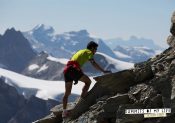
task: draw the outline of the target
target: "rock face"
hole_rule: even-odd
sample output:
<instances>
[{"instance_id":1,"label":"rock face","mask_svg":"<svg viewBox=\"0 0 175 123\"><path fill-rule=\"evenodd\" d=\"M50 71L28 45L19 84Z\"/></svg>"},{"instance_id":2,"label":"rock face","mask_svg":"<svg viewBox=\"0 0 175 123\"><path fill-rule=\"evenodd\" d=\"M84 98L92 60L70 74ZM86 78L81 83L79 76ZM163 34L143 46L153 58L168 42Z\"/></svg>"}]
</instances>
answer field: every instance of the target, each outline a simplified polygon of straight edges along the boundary
<instances>
[{"instance_id":1,"label":"rock face","mask_svg":"<svg viewBox=\"0 0 175 123\"><path fill-rule=\"evenodd\" d=\"M27 99L24 98L24 96L19 94L15 88L5 83L5 78L0 76L0 123L31 123L31 122L43 117L44 116L49 114L49 110L56 105L60 103L59 102L52 100L43 100L33 96L31 98Z\"/></svg>"},{"instance_id":2,"label":"rock face","mask_svg":"<svg viewBox=\"0 0 175 123\"><path fill-rule=\"evenodd\" d=\"M0 110L1 108L0 117L1 117L0 120L1 123L7 123L10 118L15 115L15 114L18 110L20 108L24 106L26 101L23 96L19 95L15 88L8 85L4 82L4 77L0 77Z\"/></svg>"},{"instance_id":3,"label":"rock face","mask_svg":"<svg viewBox=\"0 0 175 123\"><path fill-rule=\"evenodd\" d=\"M97 82L93 88L89 91L87 95L78 102L75 106L69 105L70 109L70 117L64 120L64 122L69 123L174 123L175 121L175 47L171 44L170 47L160 54L144 62L136 64L135 65L134 69L126 70L122 71L101 76L94 78ZM131 115L125 114L125 109L150 109L161 108L171 108L171 113L167 114L167 117L161 118L144 118L143 114L139 114ZM61 123L62 121L61 115L62 109L62 104L51 109L52 113L48 116L42 119L35 122L36 123Z\"/></svg>"},{"instance_id":4,"label":"rock face","mask_svg":"<svg viewBox=\"0 0 175 123\"><path fill-rule=\"evenodd\" d=\"M167 42L170 47L175 47L175 11L174 11L172 16L171 19L171 24L170 31L172 35L169 35L167 39Z\"/></svg>"},{"instance_id":5,"label":"rock face","mask_svg":"<svg viewBox=\"0 0 175 123\"><path fill-rule=\"evenodd\" d=\"M36 54L31 47L27 39L25 38L24 37L20 31L17 31L13 28L7 30L4 35L0 36L0 64L2 64L6 69L14 71L20 73L26 66L31 59L36 56Z\"/></svg>"}]
</instances>

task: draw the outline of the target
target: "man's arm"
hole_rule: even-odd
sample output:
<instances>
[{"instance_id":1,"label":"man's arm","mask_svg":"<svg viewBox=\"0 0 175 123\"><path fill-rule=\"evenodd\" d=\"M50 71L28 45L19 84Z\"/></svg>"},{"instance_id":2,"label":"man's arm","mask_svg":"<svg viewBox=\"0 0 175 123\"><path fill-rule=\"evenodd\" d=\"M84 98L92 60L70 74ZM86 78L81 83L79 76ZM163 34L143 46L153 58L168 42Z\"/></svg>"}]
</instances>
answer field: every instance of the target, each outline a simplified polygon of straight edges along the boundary
<instances>
[{"instance_id":1,"label":"man's arm","mask_svg":"<svg viewBox=\"0 0 175 123\"><path fill-rule=\"evenodd\" d=\"M112 71L107 71L102 68L96 63L94 59L91 59L89 60L94 67L98 70L104 73L110 73Z\"/></svg>"}]
</instances>

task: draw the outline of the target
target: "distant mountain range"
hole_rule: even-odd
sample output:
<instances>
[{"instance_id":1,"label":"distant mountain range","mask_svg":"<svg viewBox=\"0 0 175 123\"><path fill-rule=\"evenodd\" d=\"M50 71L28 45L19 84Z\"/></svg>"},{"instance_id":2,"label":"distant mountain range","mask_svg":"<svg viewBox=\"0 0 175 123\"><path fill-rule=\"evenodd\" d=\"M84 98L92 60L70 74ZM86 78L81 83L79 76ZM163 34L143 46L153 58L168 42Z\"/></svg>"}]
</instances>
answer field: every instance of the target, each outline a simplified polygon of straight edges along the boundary
<instances>
[{"instance_id":1,"label":"distant mountain range","mask_svg":"<svg viewBox=\"0 0 175 123\"><path fill-rule=\"evenodd\" d=\"M62 72L63 68L65 64L62 64L61 61L56 62L48 60L46 56L52 55L53 57L70 59L71 56L78 50L86 47L88 41L92 40L96 41L99 45L98 52L103 54L95 55L95 58L99 64L107 69L110 69L114 71L118 71L126 68L125 67L121 69L116 67L114 61L111 65L105 57L105 54L111 57L120 61L135 63L144 61L153 56L157 53L158 46L155 45L152 40L148 41L144 38L144 41L139 40L135 37L132 37L130 41L127 41L122 44L123 41L118 41L121 46L117 45L115 41L111 41L115 47L113 50L108 46L110 41L104 41L104 40L91 37L89 33L85 30L66 32L62 34L56 34L53 28L42 24L35 27L30 31L24 32L17 31L13 28L6 31L4 35L0 36L0 67L20 73L33 77L43 79L52 80L63 79ZM94 73L101 74L93 68L88 62L83 68L85 72L92 75L96 74ZM154 46L154 50L145 46L140 46L144 42L148 42L144 45L150 46ZM38 65L38 68L33 70L29 69L33 64ZM125 44L129 44L132 40L131 44L136 46L125 46ZM42 67L47 67L47 69L41 71ZM134 42L134 38L136 41ZM43 52L44 54L40 53Z\"/></svg>"},{"instance_id":2,"label":"distant mountain range","mask_svg":"<svg viewBox=\"0 0 175 123\"><path fill-rule=\"evenodd\" d=\"M55 54L54 53L54 49L49 52L43 52L47 46L51 49L52 49L53 46L59 47L59 43L57 46L58 41L54 46L52 41L41 40L44 42L38 41L38 43L34 45L32 49L31 45L31 41L29 44L29 41L24 37L20 31L17 31L13 28L7 30L4 35L1 36L0 46L2 47L0 50L0 67L20 73L29 76L36 78L44 79L49 80L63 80L63 76L62 72L64 67L66 63L62 63L62 61L59 57L56 62L47 58L52 56L48 54ZM121 67L114 65L119 63L117 62L119 61L113 62L109 62L112 57L110 58L105 58L105 53L101 53L103 54L98 54L94 56L96 60L102 67L115 71L126 69L134 65L126 62L129 65ZM107 54L111 54L115 55L113 51L101 40L100 39L98 40L99 46L99 50L100 52L100 48L103 52L107 52ZM83 68L84 71L90 75L95 75L100 74L100 72L94 69L91 65L87 63ZM74 41L74 44L72 40L68 41L70 42L72 41L72 43L67 43L69 42L67 41L61 41L69 44L70 49L61 48L65 50L65 52L69 50L70 54L69 55L71 56L73 52L76 52L76 48L74 48L75 43ZM89 38L87 32L85 31L80 31L78 32L73 32L69 33L71 34L75 33L76 37L77 39L78 37L76 36L80 35L80 39L83 37ZM79 41L75 47L76 47L81 50L83 44L85 48L86 47L86 43L81 43L84 41ZM42 49L40 54L38 50L34 49L34 47L38 47L36 45L42 43L44 44L41 46L46 46L41 48ZM43 29L48 29L47 33L50 33L49 29L52 30L51 28L47 28L42 25L41 24L42 30L43 33ZM66 56L67 52L66 54L62 54L67 60L68 62L68 58ZM58 49L57 54L59 54L60 53ZM120 61L119 64L122 64L122 61ZM68 48L66 44L65 43L65 47ZM37 29L40 27L36 28Z\"/></svg>"},{"instance_id":3,"label":"distant mountain range","mask_svg":"<svg viewBox=\"0 0 175 123\"><path fill-rule=\"evenodd\" d=\"M114 50L113 50L117 57L117 59L121 59L120 60L129 62L136 63L144 61L152 57L156 54L160 53L162 51L160 50L154 50L150 48L146 47L132 46L134 47L128 46L119 46L119 45L115 47Z\"/></svg>"},{"instance_id":4,"label":"distant mountain range","mask_svg":"<svg viewBox=\"0 0 175 123\"><path fill-rule=\"evenodd\" d=\"M158 50L161 51L163 50L160 46L156 45L153 40L144 38L138 38L134 36L127 40L120 39L120 38L108 40L104 40L97 38L91 37L87 30L74 31L66 32L62 34L55 34L53 27L47 26L43 24L39 25L38 25L31 30L26 32L23 32L24 36L27 38L34 49L39 52L43 51L43 50L56 57L61 58L67 58L69 59L76 51L80 49L85 48L87 43L92 40L97 42L99 45L98 52L100 52L117 59L126 61L127 62L140 62L146 60L157 53ZM115 53L117 49L117 47L123 47L124 51L126 46L128 51L128 47L132 53L132 49L136 51L137 49L137 48L134 49L133 47L139 47L144 49L146 48L151 50L147 50L147 54L143 54L143 52L140 50L137 51L137 53L138 54L143 55L142 58L135 58L137 57L129 54L124 54L132 58L130 59L121 59L116 55L119 55ZM138 52L141 52L142 53L138 53ZM139 57L139 56L140 55L136 56Z\"/></svg>"},{"instance_id":5,"label":"distant mountain range","mask_svg":"<svg viewBox=\"0 0 175 123\"><path fill-rule=\"evenodd\" d=\"M140 47L147 47L154 50L161 50L159 49L163 50L163 48L155 44L153 40L152 39L140 38L139 38L135 36L131 36L128 40L125 40L121 38L111 39L105 40L105 43L112 49L113 49L117 46L121 46L132 47L137 47L135 46Z\"/></svg>"},{"instance_id":6,"label":"distant mountain range","mask_svg":"<svg viewBox=\"0 0 175 123\"><path fill-rule=\"evenodd\" d=\"M45 51L54 56L60 58L70 58L76 51L81 49L86 48L87 43L92 40L97 42L99 45L98 51L106 54L114 58L116 58L116 57L112 50L106 45L102 39L98 39L91 37L90 37L89 33L85 30L66 32L62 34L55 34L55 32L53 28L52 27L48 27L42 24L35 27L31 30L23 33L24 35L29 41L34 49L39 52L44 50Z\"/></svg>"}]
</instances>

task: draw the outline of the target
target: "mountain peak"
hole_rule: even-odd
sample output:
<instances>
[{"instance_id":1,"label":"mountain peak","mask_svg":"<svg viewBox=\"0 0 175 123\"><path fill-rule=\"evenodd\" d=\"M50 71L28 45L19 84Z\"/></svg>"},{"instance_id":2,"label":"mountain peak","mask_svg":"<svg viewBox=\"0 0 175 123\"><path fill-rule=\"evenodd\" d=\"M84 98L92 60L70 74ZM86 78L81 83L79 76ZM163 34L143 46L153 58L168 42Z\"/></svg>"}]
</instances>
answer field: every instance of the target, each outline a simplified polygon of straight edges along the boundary
<instances>
[{"instance_id":1,"label":"mountain peak","mask_svg":"<svg viewBox=\"0 0 175 123\"><path fill-rule=\"evenodd\" d=\"M28 41L22 34L20 31L17 31L13 28L6 30L4 35L0 38L0 57L1 55L0 63L7 67L9 69L17 72L21 72L25 67L26 64L27 66L28 61L32 59L36 54L31 47Z\"/></svg>"},{"instance_id":2,"label":"mountain peak","mask_svg":"<svg viewBox=\"0 0 175 123\"><path fill-rule=\"evenodd\" d=\"M15 33L20 31L15 31L17 30L13 27L11 28L6 30L5 33L6 34L11 33Z\"/></svg>"},{"instance_id":3,"label":"mountain peak","mask_svg":"<svg viewBox=\"0 0 175 123\"><path fill-rule=\"evenodd\" d=\"M41 32L50 33L54 33L54 31L53 27L42 24L39 24L33 28L32 31L37 32Z\"/></svg>"},{"instance_id":4,"label":"mountain peak","mask_svg":"<svg viewBox=\"0 0 175 123\"><path fill-rule=\"evenodd\" d=\"M11 28L6 30L7 31L16 31L14 27Z\"/></svg>"},{"instance_id":5,"label":"mountain peak","mask_svg":"<svg viewBox=\"0 0 175 123\"><path fill-rule=\"evenodd\" d=\"M4 34L4 38L5 37L11 38L9 37L13 38L11 39L19 37L23 37L22 33L19 31L15 31L17 30L13 27L11 28L6 30Z\"/></svg>"}]
</instances>

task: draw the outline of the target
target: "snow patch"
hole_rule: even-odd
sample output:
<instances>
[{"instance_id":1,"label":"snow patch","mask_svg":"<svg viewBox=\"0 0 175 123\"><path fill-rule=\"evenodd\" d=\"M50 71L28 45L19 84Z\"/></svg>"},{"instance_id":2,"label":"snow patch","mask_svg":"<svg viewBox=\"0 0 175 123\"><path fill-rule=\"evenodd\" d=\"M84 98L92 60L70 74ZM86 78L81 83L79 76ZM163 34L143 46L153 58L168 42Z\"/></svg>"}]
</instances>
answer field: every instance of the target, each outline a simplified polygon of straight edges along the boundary
<instances>
[{"instance_id":1,"label":"snow patch","mask_svg":"<svg viewBox=\"0 0 175 123\"><path fill-rule=\"evenodd\" d=\"M121 70L129 69L134 67L134 64L132 63L121 61L113 58L105 54L98 52L98 54L100 54L106 58L109 64L111 64L115 65L116 69Z\"/></svg>"},{"instance_id":2,"label":"snow patch","mask_svg":"<svg viewBox=\"0 0 175 123\"><path fill-rule=\"evenodd\" d=\"M72 45L76 46L74 45L78 44L78 41L71 41Z\"/></svg>"},{"instance_id":3,"label":"snow patch","mask_svg":"<svg viewBox=\"0 0 175 123\"><path fill-rule=\"evenodd\" d=\"M45 64L36 72L38 73L42 71L44 71L49 67Z\"/></svg>"},{"instance_id":4,"label":"snow patch","mask_svg":"<svg viewBox=\"0 0 175 123\"><path fill-rule=\"evenodd\" d=\"M58 62L63 63L61 64L65 64L70 60L63 58L57 58L50 56L48 56L47 59L51 61Z\"/></svg>"},{"instance_id":5,"label":"snow patch","mask_svg":"<svg viewBox=\"0 0 175 123\"><path fill-rule=\"evenodd\" d=\"M122 58L131 58L131 56L129 56L118 51L114 51L114 53L115 53L117 57Z\"/></svg>"},{"instance_id":6,"label":"snow patch","mask_svg":"<svg viewBox=\"0 0 175 123\"><path fill-rule=\"evenodd\" d=\"M29 66L28 69L30 71L32 71L39 68L40 67L36 64L33 64Z\"/></svg>"}]
</instances>

